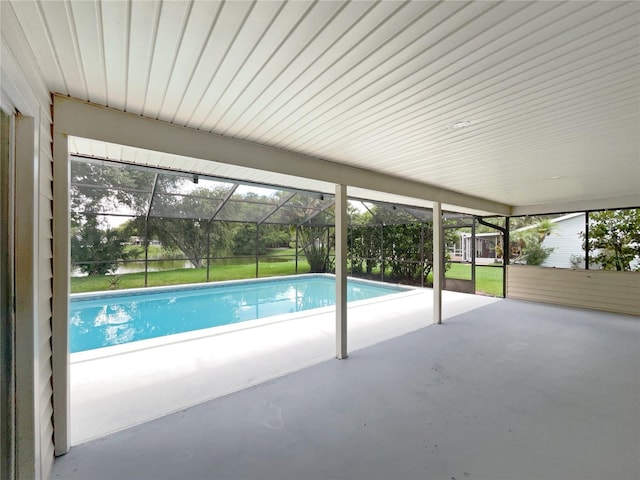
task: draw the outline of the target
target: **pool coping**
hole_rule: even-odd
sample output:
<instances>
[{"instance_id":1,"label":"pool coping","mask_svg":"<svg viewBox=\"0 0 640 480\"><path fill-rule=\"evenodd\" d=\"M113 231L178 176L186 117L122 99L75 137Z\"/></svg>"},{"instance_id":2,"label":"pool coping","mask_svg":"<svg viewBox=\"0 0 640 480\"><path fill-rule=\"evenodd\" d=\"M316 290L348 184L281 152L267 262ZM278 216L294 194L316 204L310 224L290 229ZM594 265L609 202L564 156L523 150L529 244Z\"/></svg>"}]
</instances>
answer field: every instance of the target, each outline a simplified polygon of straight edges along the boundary
<instances>
[{"instance_id":1,"label":"pool coping","mask_svg":"<svg viewBox=\"0 0 640 480\"><path fill-rule=\"evenodd\" d=\"M315 315L335 311L335 305L271 316L263 318L168 335L117 345L110 346L78 352L70 353L70 364L81 363L143 350L151 349L234 332L290 321ZM147 294L157 292L194 289L216 288L231 285L260 283L276 279L281 280L304 277L326 277L335 278L335 275L326 273L311 273L305 274L291 275L253 279L232 280L195 284L185 284L166 286L126 289L104 292L86 292L69 295L71 299L76 298L81 299L85 297L100 298L122 295ZM349 302L350 307L364 306L390 299L396 299L416 295L425 289L419 287L397 284L387 283L354 277L346 277L359 282L398 288L398 292L368 299Z\"/></svg>"}]
</instances>

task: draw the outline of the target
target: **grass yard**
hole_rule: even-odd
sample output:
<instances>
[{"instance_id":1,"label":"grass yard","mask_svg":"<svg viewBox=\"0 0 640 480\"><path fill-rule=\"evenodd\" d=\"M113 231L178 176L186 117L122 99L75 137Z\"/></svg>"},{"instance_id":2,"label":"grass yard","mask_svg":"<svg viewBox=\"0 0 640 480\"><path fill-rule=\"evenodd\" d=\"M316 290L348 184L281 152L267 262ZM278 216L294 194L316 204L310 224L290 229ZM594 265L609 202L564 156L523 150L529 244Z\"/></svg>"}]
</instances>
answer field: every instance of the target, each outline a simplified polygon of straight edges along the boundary
<instances>
[{"instance_id":1,"label":"grass yard","mask_svg":"<svg viewBox=\"0 0 640 480\"><path fill-rule=\"evenodd\" d=\"M476 266L476 292L496 296L501 297L503 292L503 275L502 268L491 266ZM471 280L471 264L465 264L452 263L445 275L447 278L458 279L464 279Z\"/></svg>"},{"instance_id":2,"label":"grass yard","mask_svg":"<svg viewBox=\"0 0 640 480\"><path fill-rule=\"evenodd\" d=\"M71 277L71 293L75 293L144 287L144 272L109 276L81 277ZM157 286L174 285L206 282L206 267L197 269L179 269L148 273L148 286ZM249 264L234 264L210 266L210 281L233 280L255 278L255 263ZM259 262L259 277L290 275L295 273L295 259L284 262ZM298 273L309 273L309 265L303 256L298 259ZM283 256L288 253L278 253Z\"/></svg>"},{"instance_id":3,"label":"grass yard","mask_svg":"<svg viewBox=\"0 0 640 480\"><path fill-rule=\"evenodd\" d=\"M71 293L75 293L110 290L144 287L144 272L108 276L76 277L71 277ZM187 268L152 272L148 272L148 281L147 286L163 286L206 282L206 268L193 269ZM259 276L264 277L290 275L295 273L295 249L270 249L267 257L288 257L287 261L259 261ZM231 263L220 265L210 265L210 281L234 280L255 278L255 263ZM477 266L476 271L476 292L496 296L502 296L502 268L489 266ZM447 278L464 279L471 280L471 266L467 264L457 264L453 263L445 274ZM298 273L308 273L310 268L303 254L298 257ZM373 273L379 274L379 270Z\"/></svg>"},{"instance_id":4,"label":"grass yard","mask_svg":"<svg viewBox=\"0 0 640 480\"><path fill-rule=\"evenodd\" d=\"M130 255L130 259L144 259L144 246L140 245L126 245L124 248L124 252ZM155 245L148 245L148 254L149 258L161 258L164 253L162 247Z\"/></svg>"}]
</instances>

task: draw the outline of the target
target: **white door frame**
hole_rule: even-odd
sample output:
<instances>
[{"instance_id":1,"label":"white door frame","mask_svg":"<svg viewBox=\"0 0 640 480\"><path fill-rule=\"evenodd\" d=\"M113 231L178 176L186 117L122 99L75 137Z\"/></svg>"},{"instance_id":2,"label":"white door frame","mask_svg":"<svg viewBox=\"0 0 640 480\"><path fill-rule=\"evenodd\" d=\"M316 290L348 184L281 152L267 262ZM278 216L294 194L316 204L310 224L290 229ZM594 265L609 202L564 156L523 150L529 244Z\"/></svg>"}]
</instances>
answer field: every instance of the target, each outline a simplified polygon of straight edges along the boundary
<instances>
[{"instance_id":1,"label":"white door frame","mask_svg":"<svg viewBox=\"0 0 640 480\"><path fill-rule=\"evenodd\" d=\"M15 354L14 341L15 337L14 282L14 213L14 187L15 177L13 148L14 150L15 121L14 116L1 111L2 119L0 134L2 141L0 148L0 316L2 320L0 327L0 456L3 460L0 466L0 478L15 478L16 431L15 406Z\"/></svg>"}]
</instances>

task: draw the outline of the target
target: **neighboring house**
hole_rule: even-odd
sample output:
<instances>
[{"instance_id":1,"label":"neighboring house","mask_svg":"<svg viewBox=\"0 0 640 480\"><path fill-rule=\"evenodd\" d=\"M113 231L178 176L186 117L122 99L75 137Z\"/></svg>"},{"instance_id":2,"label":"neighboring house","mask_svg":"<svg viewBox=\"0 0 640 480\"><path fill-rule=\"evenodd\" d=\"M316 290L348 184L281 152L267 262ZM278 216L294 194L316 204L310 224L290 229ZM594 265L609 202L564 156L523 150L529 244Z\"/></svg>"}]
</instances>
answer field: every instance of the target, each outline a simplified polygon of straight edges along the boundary
<instances>
[{"instance_id":1,"label":"neighboring house","mask_svg":"<svg viewBox=\"0 0 640 480\"><path fill-rule=\"evenodd\" d=\"M553 248L547 259L540 265L544 267L567 268L584 268L585 264L584 261L585 255L582 246L582 240L579 234L585 230L585 213L571 213L573 214L564 215L551 220L555 227L551 234L545 238L542 244L544 248ZM515 236L520 232L524 232L537 226L531 225L513 231L511 235ZM573 259L577 261L575 265L570 261Z\"/></svg>"},{"instance_id":2,"label":"neighboring house","mask_svg":"<svg viewBox=\"0 0 640 480\"><path fill-rule=\"evenodd\" d=\"M585 213L574 213L551 220L557 226L548 237L543 241L544 248L553 248L553 250L545 261L542 266L546 267L569 268L584 268L585 264L584 262L585 254L582 245L582 239L578 233L585 231ZM578 261L575 265L571 263L572 256Z\"/></svg>"},{"instance_id":3,"label":"neighboring house","mask_svg":"<svg viewBox=\"0 0 640 480\"><path fill-rule=\"evenodd\" d=\"M582 246L582 240L578 233L585 231L585 213L573 213L550 220L557 226L554 230L543 242L544 247L554 249L542 265L546 267L567 268L584 268L584 252ZM483 265L502 262L502 258L497 258L496 245L502 245L502 233L498 232L476 233L476 264ZM470 262L472 254L471 245L471 232L461 232L459 240L456 245L449 248L453 261ZM532 225L511 231L512 239L520 232L528 231L536 226ZM572 257L579 262L575 265L571 264Z\"/></svg>"},{"instance_id":4,"label":"neighboring house","mask_svg":"<svg viewBox=\"0 0 640 480\"><path fill-rule=\"evenodd\" d=\"M502 236L501 232L490 232L488 233L477 233L475 237L476 259L476 264L481 265L486 265L496 263L502 263L502 258L497 258L496 245L502 245ZM455 246L449 247L452 261L471 262L472 258L472 244L471 233L461 231L459 240Z\"/></svg>"}]
</instances>

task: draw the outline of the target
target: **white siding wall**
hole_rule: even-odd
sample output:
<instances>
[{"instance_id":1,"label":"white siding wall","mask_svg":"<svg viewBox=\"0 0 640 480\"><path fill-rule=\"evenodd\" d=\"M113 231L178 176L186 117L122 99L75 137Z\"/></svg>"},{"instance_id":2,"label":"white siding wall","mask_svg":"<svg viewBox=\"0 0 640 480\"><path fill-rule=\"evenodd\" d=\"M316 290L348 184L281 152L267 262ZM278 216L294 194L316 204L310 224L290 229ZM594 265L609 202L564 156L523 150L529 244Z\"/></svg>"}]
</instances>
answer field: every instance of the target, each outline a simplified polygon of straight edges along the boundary
<instances>
[{"instance_id":1,"label":"white siding wall","mask_svg":"<svg viewBox=\"0 0 640 480\"><path fill-rule=\"evenodd\" d=\"M553 251L541 266L545 267L572 268L570 260L571 255L578 255L584 257L584 252L582 248L582 240L578 235L579 232L584 232L585 220L585 215L583 214L555 223L556 229L543 242L543 247L551 247L555 249Z\"/></svg>"},{"instance_id":2,"label":"white siding wall","mask_svg":"<svg viewBox=\"0 0 640 480\"><path fill-rule=\"evenodd\" d=\"M51 324L52 278L52 176L51 97L36 66L33 54L20 29L12 7L6 2L0 2L1 31L0 94L0 105L7 113L18 112L34 118L38 134L34 140L34 151L39 167L39 183L37 187L37 224L34 228L37 233L37 256L34 260L37 274L35 289L36 334L34 380L33 388L38 397L35 403L37 412L34 419L35 433L33 458L37 460L35 465L17 465L20 478L50 478L54 455L52 412ZM15 189L20 190L21 185L17 185Z\"/></svg>"}]
</instances>

